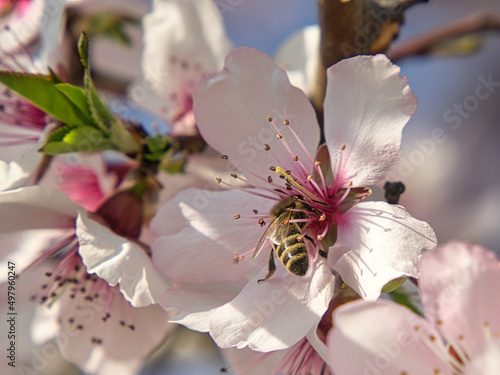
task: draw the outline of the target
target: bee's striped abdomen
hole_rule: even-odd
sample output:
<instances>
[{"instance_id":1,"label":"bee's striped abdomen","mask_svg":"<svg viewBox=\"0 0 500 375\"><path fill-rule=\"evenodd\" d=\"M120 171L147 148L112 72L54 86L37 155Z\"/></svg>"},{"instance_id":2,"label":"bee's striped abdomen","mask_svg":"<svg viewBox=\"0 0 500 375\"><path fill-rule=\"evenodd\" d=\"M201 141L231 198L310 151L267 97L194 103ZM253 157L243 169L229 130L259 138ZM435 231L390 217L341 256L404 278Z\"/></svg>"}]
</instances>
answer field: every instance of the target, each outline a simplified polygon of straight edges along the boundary
<instances>
[{"instance_id":1,"label":"bee's striped abdomen","mask_svg":"<svg viewBox=\"0 0 500 375\"><path fill-rule=\"evenodd\" d=\"M303 241L300 230L295 226L291 226L289 229L288 234L276 248L276 254L288 271L296 275L301 276L306 274L308 267L308 256L306 244Z\"/></svg>"}]
</instances>

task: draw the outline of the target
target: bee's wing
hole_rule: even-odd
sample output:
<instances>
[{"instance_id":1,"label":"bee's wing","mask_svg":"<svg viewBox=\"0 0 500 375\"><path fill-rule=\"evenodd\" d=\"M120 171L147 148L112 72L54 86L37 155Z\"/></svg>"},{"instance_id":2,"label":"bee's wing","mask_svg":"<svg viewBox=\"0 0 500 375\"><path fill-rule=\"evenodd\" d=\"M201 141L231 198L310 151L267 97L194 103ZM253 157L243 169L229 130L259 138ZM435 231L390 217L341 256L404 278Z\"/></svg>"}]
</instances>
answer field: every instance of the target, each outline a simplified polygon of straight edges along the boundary
<instances>
[{"instance_id":1,"label":"bee's wing","mask_svg":"<svg viewBox=\"0 0 500 375\"><path fill-rule=\"evenodd\" d=\"M256 247L252 256L253 258L257 257L264 246L265 243L267 239L273 237L276 227L273 221L266 229L262 236L261 237Z\"/></svg>"},{"instance_id":2,"label":"bee's wing","mask_svg":"<svg viewBox=\"0 0 500 375\"><path fill-rule=\"evenodd\" d=\"M264 233L260 239L256 247L252 256L254 258L258 256L264 245L266 240L269 239L274 242L280 242L287 237L290 224L288 223L291 217L291 212L288 212L275 218L266 229Z\"/></svg>"}]
</instances>

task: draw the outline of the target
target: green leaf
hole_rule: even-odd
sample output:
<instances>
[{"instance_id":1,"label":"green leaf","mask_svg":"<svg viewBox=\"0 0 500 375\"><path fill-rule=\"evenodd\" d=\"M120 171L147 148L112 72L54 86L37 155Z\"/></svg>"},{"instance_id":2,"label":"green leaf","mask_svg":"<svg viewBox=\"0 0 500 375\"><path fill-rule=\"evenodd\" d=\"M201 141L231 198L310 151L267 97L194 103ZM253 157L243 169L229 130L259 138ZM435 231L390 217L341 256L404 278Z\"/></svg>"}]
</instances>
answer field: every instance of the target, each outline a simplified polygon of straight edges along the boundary
<instances>
[{"instance_id":1,"label":"green leaf","mask_svg":"<svg viewBox=\"0 0 500 375\"><path fill-rule=\"evenodd\" d=\"M116 15L112 13L101 13L95 15L90 18L88 27L86 29L90 35L100 35L117 41L127 46L132 46L132 40L127 33L127 25L138 25L141 23L137 20Z\"/></svg>"},{"instance_id":2,"label":"green leaf","mask_svg":"<svg viewBox=\"0 0 500 375\"><path fill-rule=\"evenodd\" d=\"M91 78L90 67L88 61L88 40L87 35L83 32L79 39L78 48L84 69L84 91L86 95L88 106L92 117L98 126L106 135L110 135L113 122L117 121L100 97Z\"/></svg>"},{"instance_id":3,"label":"green leaf","mask_svg":"<svg viewBox=\"0 0 500 375\"><path fill-rule=\"evenodd\" d=\"M171 158L166 162L162 162L161 167L161 169L169 173L175 174L180 173L184 173L185 167L187 160L186 158Z\"/></svg>"},{"instance_id":4,"label":"green leaf","mask_svg":"<svg viewBox=\"0 0 500 375\"><path fill-rule=\"evenodd\" d=\"M407 288L403 285L389 293L388 296L394 301L399 304L407 307L417 314L421 316L423 315L421 309L419 305L418 296L418 292L413 292Z\"/></svg>"},{"instance_id":5,"label":"green leaf","mask_svg":"<svg viewBox=\"0 0 500 375\"><path fill-rule=\"evenodd\" d=\"M94 123L91 112L89 108L85 91L82 88L65 83L60 83L55 85L55 88L61 92L74 104L88 117L89 125Z\"/></svg>"},{"instance_id":6,"label":"green leaf","mask_svg":"<svg viewBox=\"0 0 500 375\"><path fill-rule=\"evenodd\" d=\"M51 115L63 123L71 125L83 126L88 125L93 123L90 117L76 105L63 93L55 87L56 85L52 77L25 73L20 73L0 71L0 82L18 94L26 99L45 112Z\"/></svg>"},{"instance_id":7,"label":"green leaf","mask_svg":"<svg viewBox=\"0 0 500 375\"><path fill-rule=\"evenodd\" d=\"M82 65L86 70L88 67L88 38L85 32L82 32L79 38L78 43L78 50L81 60Z\"/></svg>"},{"instance_id":8,"label":"green leaf","mask_svg":"<svg viewBox=\"0 0 500 375\"><path fill-rule=\"evenodd\" d=\"M141 145L135 140L133 136L126 128L122 121L111 113L104 102L101 98L92 80L90 70L90 66L88 62L88 40L86 34L82 33L79 40L78 47L82 63L84 67L84 90L86 97L89 110L96 126L109 141L114 144L116 149L120 150L126 153L135 153L140 151Z\"/></svg>"},{"instance_id":9,"label":"green leaf","mask_svg":"<svg viewBox=\"0 0 500 375\"><path fill-rule=\"evenodd\" d=\"M43 152L50 155L73 152L92 152L112 149L116 149L114 146L109 140L105 138L99 130L90 126L83 126L81 127L65 127L58 129L53 133L51 135L42 149Z\"/></svg>"},{"instance_id":10,"label":"green leaf","mask_svg":"<svg viewBox=\"0 0 500 375\"><path fill-rule=\"evenodd\" d=\"M167 146L170 142L170 140L162 136L158 135L150 137L146 138L146 143L148 147L149 150L154 153L155 152L159 152L167 150Z\"/></svg>"}]
</instances>

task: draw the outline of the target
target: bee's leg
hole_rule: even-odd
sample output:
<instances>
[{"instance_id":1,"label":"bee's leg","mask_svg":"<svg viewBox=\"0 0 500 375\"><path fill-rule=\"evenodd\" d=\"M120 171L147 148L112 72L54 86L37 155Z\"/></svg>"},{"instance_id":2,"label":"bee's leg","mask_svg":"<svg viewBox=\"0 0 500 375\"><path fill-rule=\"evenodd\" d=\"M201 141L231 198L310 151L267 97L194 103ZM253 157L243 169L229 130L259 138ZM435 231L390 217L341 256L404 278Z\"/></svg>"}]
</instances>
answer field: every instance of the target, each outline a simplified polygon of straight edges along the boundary
<instances>
[{"instance_id":1,"label":"bee's leg","mask_svg":"<svg viewBox=\"0 0 500 375\"><path fill-rule=\"evenodd\" d=\"M276 266L274 260L274 254L276 245L272 244L272 248L270 252L269 263L269 271L265 278L261 279L258 280L258 283L260 283L270 278L274 273L276 269Z\"/></svg>"},{"instance_id":2,"label":"bee's leg","mask_svg":"<svg viewBox=\"0 0 500 375\"><path fill-rule=\"evenodd\" d=\"M327 252L323 250L319 250L319 256L320 256L326 259L328 255L328 253ZM313 239L309 236L306 235L305 238L308 240L314 245L314 243Z\"/></svg>"}]
</instances>

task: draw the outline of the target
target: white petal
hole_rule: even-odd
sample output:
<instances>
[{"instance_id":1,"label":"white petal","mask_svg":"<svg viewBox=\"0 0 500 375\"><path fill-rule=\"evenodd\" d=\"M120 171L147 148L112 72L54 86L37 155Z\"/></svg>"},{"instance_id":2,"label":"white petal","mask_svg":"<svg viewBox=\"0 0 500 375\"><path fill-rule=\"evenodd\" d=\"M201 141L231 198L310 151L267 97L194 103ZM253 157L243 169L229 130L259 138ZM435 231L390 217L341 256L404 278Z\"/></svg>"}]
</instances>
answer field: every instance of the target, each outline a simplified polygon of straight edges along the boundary
<instances>
[{"instance_id":1,"label":"white petal","mask_svg":"<svg viewBox=\"0 0 500 375\"><path fill-rule=\"evenodd\" d=\"M247 346L251 349L266 352L288 348L304 338L313 328L317 326L328 307L334 291L333 277L329 268L325 262L320 262L316 268L312 267L305 276L299 277L288 272L284 267L279 265L274 275L269 279L261 283L256 281L266 275L267 270L250 281L236 298L213 312L209 326L211 335L215 342L222 348L236 347L241 348Z\"/></svg>"},{"instance_id":2,"label":"white petal","mask_svg":"<svg viewBox=\"0 0 500 375\"><path fill-rule=\"evenodd\" d=\"M194 111L200 132L209 145L221 153L228 155L231 162L245 171L251 171L246 177L254 184L267 184L267 176L271 175L269 166L279 166L284 170L290 170L295 176L303 177L304 173L293 159L297 155L300 162L304 163L308 171L312 171L312 165L308 155L315 155L319 140L319 129L314 111L305 94L291 85L285 72L276 66L267 54L250 48L240 47L232 51L227 57L223 71L200 85L194 96ZM283 138L278 139L276 130L268 120L268 116L272 118ZM305 146L305 152L291 132L290 127L294 130ZM283 125L285 119L289 120L290 126ZM265 151L265 144L270 145L270 151ZM290 153L285 146L285 142L290 146Z\"/></svg>"},{"instance_id":3,"label":"white petal","mask_svg":"<svg viewBox=\"0 0 500 375\"><path fill-rule=\"evenodd\" d=\"M64 13L66 0L62 0L55 4L48 0L43 1L44 5L43 14L41 22L40 37L41 47L40 45L39 60L40 58L42 72L47 72L48 65L54 69L57 69L57 59L62 57L61 53L62 47L61 43L63 35L65 31L64 27L66 22L65 11ZM45 18L50 14L50 22L47 22Z\"/></svg>"},{"instance_id":4,"label":"white petal","mask_svg":"<svg viewBox=\"0 0 500 375\"><path fill-rule=\"evenodd\" d=\"M161 207L151 222L150 229L157 237L152 244L152 257L156 268L174 282L201 283L224 281L231 282L244 279L247 274L253 275L258 267L266 263L265 257L259 257L255 260L251 259L251 255L265 229L257 223L262 216L266 217L273 201L254 196L237 190L215 191L196 189L186 189ZM246 259L234 265L234 255L249 252ZM242 218L235 220L234 214L240 214ZM255 219L244 219L243 217L255 217ZM252 211L258 209L258 216Z\"/></svg>"},{"instance_id":5,"label":"white petal","mask_svg":"<svg viewBox=\"0 0 500 375\"><path fill-rule=\"evenodd\" d=\"M358 56L343 60L328 69L327 90L324 104L325 122L325 136L332 161L333 172L340 184L344 185L350 181L356 186L372 185L383 179L390 168L398 161L400 156L401 134L403 128L417 108L417 100L408 85L406 77L399 77L400 68L394 65L383 54L374 56ZM346 146L345 151L341 150L342 145Z\"/></svg>"},{"instance_id":6,"label":"white petal","mask_svg":"<svg viewBox=\"0 0 500 375\"><path fill-rule=\"evenodd\" d=\"M170 101L171 95L175 94L179 98L185 94L190 95L195 84L204 73L218 71L222 66L223 60L231 46L225 32L222 18L215 3L211 0L172 0L170 1L155 1L153 11L144 17L143 25L144 31L143 71L146 78L164 99ZM171 105L176 105L172 101Z\"/></svg>"},{"instance_id":7,"label":"white petal","mask_svg":"<svg viewBox=\"0 0 500 375\"><path fill-rule=\"evenodd\" d=\"M60 327L57 319L60 313L60 304L56 304L49 308L45 306L35 306L35 310L32 322L31 323L31 339L35 345L40 345L48 341L57 337L59 333Z\"/></svg>"},{"instance_id":8,"label":"white petal","mask_svg":"<svg viewBox=\"0 0 500 375\"><path fill-rule=\"evenodd\" d=\"M39 145L31 148L25 153L18 158L14 159L8 164L0 160L0 191L18 188L25 185L36 168L43 155L42 153L38 152Z\"/></svg>"},{"instance_id":9,"label":"white petal","mask_svg":"<svg viewBox=\"0 0 500 375\"><path fill-rule=\"evenodd\" d=\"M24 230L2 235L0 237L0 267L7 269L9 261L15 263L16 273L20 274L35 262L43 259L47 256L47 252L54 244L62 239L73 235L74 229L62 230L34 229L36 230ZM4 276L0 274L0 284L7 280L8 274L4 272Z\"/></svg>"},{"instance_id":10,"label":"white petal","mask_svg":"<svg viewBox=\"0 0 500 375\"><path fill-rule=\"evenodd\" d=\"M61 229L74 227L74 222L79 208L64 194L56 190L46 189L36 186L30 186L0 193L0 234L13 232L23 230L49 228Z\"/></svg>"},{"instance_id":11,"label":"white petal","mask_svg":"<svg viewBox=\"0 0 500 375\"><path fill-rule=\"evenodd\" d=\"M498 291L500 287L500 267L496 255L491 251L478 245L463 242L453 241L437 248L423 257L422 264L422 271L419 286L427 319L434 324L440 320L439 328L456 340L461 336L469 351L469 355L473 357L476 353L486 346L488 335L484 333L488 330L492 336L494 332L500 332L500 295Z\"/></svg>"},{"instance_id":12,"label":"white petal","mask_svg":"<svg viewBox=\"0 0 500 375\"><path fill-rule=\"evenodd\" d=\"M229 348L221 351L223 356L227 359L228 367L238 375L253 375L257 374L262 375L268 375L281 374L281 372L277 372L276 369L282 361L286 360L291 350L283 350L266 353L264 353L253 351L247 348L241 349Z\"/></svg>"},{"instance_id":13,"label":"white petal","mask_svg":"<svg viewBox=\"0 0 500 375\"><path fill-rule=\"evenodd\" d=\"M328 343L330 358L329 362L335 375L372 374L436 374L451 375L448 365L428 346L433 346L435 350L446 351L443 345L437 341L428 345L421 338L427 339L431 335L438 337L436 333L425 320L414 314L406 307L385 301L369 302L356 301L346 304L336 309L334 315L334 326L328 337ZM434 369L441 370L437 373Z\"/></svg>"},{"instance_id":14,"label":"white petal","mask_svg":"<svg viewBox=\"0 0 500 375\"><path fill-rule=\"evenodd\" d=\"M118 284L121 292L127 301L136 307L141 307L156 303L161 295L167 287L167 283L156 270L145 250L135 243L117 235L107 228L90 219L85 215L79 215L76 224L76 232L79 242L79 253L89 273L96 273L99 277L104 279L112 286Z\"/></svg>"},{"instance_id":15,"label":"white petal","mask_svg":"<svg viewBox=\"0 0 500 375\"><path fill-rule=\"evenodd\" d=\"M320 31L319 25L311 25L297 31L279 47L274 60L276 64L285 70L289 77L291 84L299 88L311 97L316 82L316 78L319 67Z\"/></svg>"},{"instance_id":16,"label":"white petal","mask_svg":"<svg viewBox=\"0 0 500 375\"><path fill-rule=\"evenodd\" d=\"M437 243L434 231L427 223L414 218L401 206L393 205L383 202L362 202L353 207L339 218L337 243L329 250L328 260L331 267L340 273L344 282L351 287L364 299L373 300L377 299L383 286L391 280L403 276L419 277L419 263L423 250L433 248Z\"/></svg>"},{"instance_id":17,"label":"white petal","mask_svg":"<svg viewBox=\"0 0 500 375\"><path fill-rule=\"evenodd\" d=\"M465 375L488 375L496 373L500 367L500 342L497 340L493 340L485 345L480 352L475 355L470 364L469 363L466 367Z\"/></svg>"}]
</instances>

